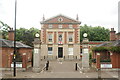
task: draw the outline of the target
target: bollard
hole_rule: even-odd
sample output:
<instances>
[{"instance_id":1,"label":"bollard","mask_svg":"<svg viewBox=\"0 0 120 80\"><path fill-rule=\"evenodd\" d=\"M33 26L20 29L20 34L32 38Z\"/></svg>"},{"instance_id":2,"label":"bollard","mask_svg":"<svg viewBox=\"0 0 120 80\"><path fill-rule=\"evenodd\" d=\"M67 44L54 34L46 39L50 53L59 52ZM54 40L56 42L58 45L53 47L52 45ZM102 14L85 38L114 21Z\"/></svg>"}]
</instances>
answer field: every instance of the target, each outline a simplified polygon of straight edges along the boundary
<instances>
[{"instance_id":1,"label":"bollard","mask_svg":"<svg viewBox=\"0 0 120 80\"><path fill-rule=\"evenodd\" d=\"M101 79L101 69L98 69L98 79Z\"/></svg>"},{"instance_id":2,"label":"bollard","mask_svg":"<svg viewBox=\"0 0 120 80\"><path fill-rule=\"evenodd\" d=\"M44 58L45 60L45 55Z\"/></svg>"},{"instance_id":3,"label":"bollard","mask_svg":"<svg viewBox=\"0 0 120 80\"><path fill-rule=\"evenodd\" d=\"M48 65L49 68L49 61L47 61Z\"/></svg>"},{"instance_id":4,"label":"bollard","mask_svg":"<svg viewBox=\"0 0 120 80\"><path fill-rule=\"evenodd\" d=\"M77 61L77 57L76 55L76 59Z\"/></svg>"},{"instance_id":5,"label":"bollard","mask_svg":"<svg viewBox=\"0 0 120 80\"><path fill-rule=\"evenodd\" d=\"M48 70L48 63L46 63L46 70Z\"/></svg>"},{"instance_id":6,"label":"bollard","mask_svg":"<svg viewBox=\"0 0 120 80\"><path fill-rule=\"evenodd\" d=\"M77 72L77 62L75 65L75 69Z\"/></svg>"},{"instance_id":7,"label":"bollard","mask_svg":"<svg viewBox=\"0 0 120 80\"><path fill-rule=\"evenodd\" d=\"M64 58L65 60L65 55Z\"/></svg>"}]
</instances>

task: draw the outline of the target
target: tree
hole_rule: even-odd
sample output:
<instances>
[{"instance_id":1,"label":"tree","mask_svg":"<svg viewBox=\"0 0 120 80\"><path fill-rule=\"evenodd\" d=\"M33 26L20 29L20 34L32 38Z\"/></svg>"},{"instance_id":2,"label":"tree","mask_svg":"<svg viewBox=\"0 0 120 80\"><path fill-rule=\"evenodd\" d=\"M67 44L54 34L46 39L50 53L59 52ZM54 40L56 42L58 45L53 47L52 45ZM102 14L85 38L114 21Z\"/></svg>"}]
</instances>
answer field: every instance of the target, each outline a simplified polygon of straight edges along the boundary
<instances>
[{"instance_id":1,"label":"tree","mask_svg":"<svg viewBox=\"0 0 120 80\"><path fill-rule=\"evenodd\" d=\"M88 26L85 24L84 26L80 26L80 40L81 42L83 38L83 34L86 33L88 34L88 39L91 41L109 41L109 31L110 33L109 29L105 29L104 27L98 26L94 27L90 26Z\"/></svg>"},{"instance_id":2,"label":"tree","mask_svg":"<svg viewBox=\"0 0 120 80\"><path fill-rule=\"evenodd\" d=\"M10 26L5 23L1 21L0 22L0 34L2 34L2 38L4 39L8 39L8 30L12 29L11 28Z\"/></svg>"},{"instance_id":3,"label":"tree","mask_svg":"<svg viewBox=\"0 0 120 80\"><path fill-rule=\"evenodd\" d=\"M21 41L21 42L30 46L33 46L32 42L34 41L34 37L35 33L37 33L38 32L39 34L39 30L38 29L31 27L33 28L28 29L22 28L16 30L16 39L17 41Z\"/></svg>"}]
</instances>

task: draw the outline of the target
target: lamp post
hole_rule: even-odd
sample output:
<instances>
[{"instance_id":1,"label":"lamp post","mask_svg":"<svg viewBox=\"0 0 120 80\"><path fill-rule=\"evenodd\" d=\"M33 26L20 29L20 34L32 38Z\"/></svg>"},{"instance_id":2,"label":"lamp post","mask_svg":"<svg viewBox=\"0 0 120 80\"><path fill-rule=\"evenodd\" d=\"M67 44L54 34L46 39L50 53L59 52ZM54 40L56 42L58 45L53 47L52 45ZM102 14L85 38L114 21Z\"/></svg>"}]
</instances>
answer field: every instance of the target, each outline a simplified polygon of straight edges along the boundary
<instances>
[{"instance_id":1,"label":"lamp post","mask_svg":"<svg viewBox=\"0 0 120 80\"><path fill-rule=\"evenodd\" d=\"M14 61L14 69L12 70L14 70L13 74L15 78L16 74L16 16L17 4L17 0L15 0L15 15L14 28L14 57L13 55Z\"/></svg>"}]
</instances>

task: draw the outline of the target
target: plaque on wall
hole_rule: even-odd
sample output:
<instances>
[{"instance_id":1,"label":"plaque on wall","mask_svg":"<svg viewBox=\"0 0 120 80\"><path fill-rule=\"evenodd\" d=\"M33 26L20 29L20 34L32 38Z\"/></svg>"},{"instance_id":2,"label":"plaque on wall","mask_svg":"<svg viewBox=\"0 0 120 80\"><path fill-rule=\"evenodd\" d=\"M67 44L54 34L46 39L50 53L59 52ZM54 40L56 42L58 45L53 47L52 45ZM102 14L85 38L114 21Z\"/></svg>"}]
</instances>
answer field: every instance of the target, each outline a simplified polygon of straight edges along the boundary
<instances>
[{"instance_id":1,"label":"plaque on wall","mask_svg":"<svg viewBox=\"0 0 120 80\"><path fill-rule=\"evenodd\" d=\"M34 49L34 53L39 53L39 49Z\"/></svg>"},{"instance_id":2,"label":"plaque on wall","mask_svg":"<svg viewBox=\"0 0 120 80\"><path fill-rule=\"evenodd\" d=\"M83 53L88 53L88 49L83 49Z\"/></svg>"}]
</instances>

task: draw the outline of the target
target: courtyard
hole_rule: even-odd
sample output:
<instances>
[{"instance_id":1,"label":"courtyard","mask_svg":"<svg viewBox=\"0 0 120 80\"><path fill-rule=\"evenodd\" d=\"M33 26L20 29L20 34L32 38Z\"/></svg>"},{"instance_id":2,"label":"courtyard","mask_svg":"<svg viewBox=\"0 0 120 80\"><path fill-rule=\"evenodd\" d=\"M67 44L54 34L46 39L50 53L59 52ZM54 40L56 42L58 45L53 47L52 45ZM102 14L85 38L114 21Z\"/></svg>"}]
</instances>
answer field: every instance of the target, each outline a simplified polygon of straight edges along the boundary
<instances>
[{"instance_id":1,"label":"courtyard","mask_svg":"<svg viewBox=\"0 0 120 80\"><path fill-rule=\"evenodd\" d=\"M68 61L58 60L56 61L49 61L49 67L47 71L45 69L40 71L39 73L36 73L32 71L32 68L30 68L26 71L18 71L17 69L17 76L15 77L13 77L13 73L12 69L11 71L3 71L2 73L2 77L5 78L98 78L98 74L99 75L97 70L94 68L89 67L91 68L87 71L83 71L81 66L81 64L82 66L81 61ZM106 70L101 70L101 78L109 78L114 79L118 78L118 71L114 70L116 71ZM45 65L46 61L41 61L41 68L42 70ZM78 69L76 72L75 67L75 63L78 63L79 68Z\"/></svg>"}]
</instances>

